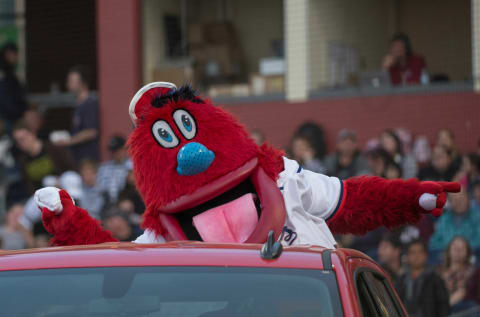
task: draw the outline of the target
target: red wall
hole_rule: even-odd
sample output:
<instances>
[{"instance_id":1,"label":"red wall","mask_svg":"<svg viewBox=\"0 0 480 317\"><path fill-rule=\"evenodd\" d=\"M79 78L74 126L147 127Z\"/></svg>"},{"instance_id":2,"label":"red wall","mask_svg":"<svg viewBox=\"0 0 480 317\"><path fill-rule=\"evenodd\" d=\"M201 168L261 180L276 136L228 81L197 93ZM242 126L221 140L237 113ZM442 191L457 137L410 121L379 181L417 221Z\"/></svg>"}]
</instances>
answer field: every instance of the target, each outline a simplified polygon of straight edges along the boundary
<instances>
[{"instance_id":1,"label":"red wall","mask_svg":"<svg viewBox=\"0 0 480 317\"><path fill-rule=\"evenodd\" d=\"M312 100L302 103L268 102L255 104L251 103L242 105L234 104L224 106L235 114L248 128L262 130L266 135L267 140L279 147L287 146L292 135L297 126L307 120L312 120L322 125L326 132L328 140L329 150L334 150L337 132L345 127L357 131L359 142L363 146L368 139L379 135L381 131L387 128L405 127L415 134L426 134L433 142L436 132L441 128L449 128L455 132L458 145L461 151L469 151L475 149L480 136L480 95L472 92L451 93L422 95L400 95L376 97L367 97L339 99L324 99Z\"/></svg>"},{"instance_id":2,"label":"red wall","mask_svg":"<svg viewBox=\"0 0 480 317\"><path fill-rule=\"evenodd\" d=\"M141 65L140 14L141 1L133 0L97 0L97 34L98 78L100 99L101 143L102 157L107 159L106 151L108 139L113 133L123 133L126 137L131 130L132 124L128 115L128 106L131 99L141 85Z\"/></svg>"}]
</instances>

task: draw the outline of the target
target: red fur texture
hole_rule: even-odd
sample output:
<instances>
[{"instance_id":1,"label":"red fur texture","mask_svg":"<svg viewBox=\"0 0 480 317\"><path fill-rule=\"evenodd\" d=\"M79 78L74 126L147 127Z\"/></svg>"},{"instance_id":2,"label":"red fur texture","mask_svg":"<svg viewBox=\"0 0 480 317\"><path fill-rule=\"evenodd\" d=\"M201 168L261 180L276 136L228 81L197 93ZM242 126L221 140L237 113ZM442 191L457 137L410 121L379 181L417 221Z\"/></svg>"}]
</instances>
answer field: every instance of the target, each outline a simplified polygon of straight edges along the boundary
<instances>
[{"instance_id":1,"label":"red fur texture","mask_svg":"<svg viewBox=\"0 0 480 317\"><path fill-rule=\"evenodd\" d=\"M59 192L63 210L59 216L45 208L42 209L42 221L47 231L54 236L51 242L54 245L62 246L96 244L106 242L112 242L119 241L112 237L110 232L103 229L98 221L90 216L87 211L74 205L69 195L64 189Z\"/></svg>"},{"instance_id":2,"label":"red fur texture","mask_svg":"<svg viewBox=\"0 0 480 317\"><path fill-rule=\"evenodd\" d=\"M345 201L341 209L328 224L333 234L353 233L352 234L362 235L381 226L390 228L405 224L416 223L422 218L422 214L427 212L420 207L418 203L421 194L425 193L440 194L443 189L438 185L432 187L428 182L421 183L416 179L402 180L400 179L388 180L378 177L363 176L348 179L344 182L346 193Z\"/></svg>"},{"instance_id":3,"label":"red fur texture","mask_svg":"<svg viewBox=\"0 0 480 317\"><path fill-rule=\"evenodd\" d=\"M258 158L259 164L271 179L276 180L284 168L282 152L268 145L257 146L250 137L246 129L230 114L219 107L215 107L209 100L202 100L187 89L171 90L160 88L149 90L139 100L134 110L137 117L136 126L128 141L129 149L134 165L134 172L138 189L147 207L142 224L143 229L149 229L168 238L159 217L162 207L184 195L190 194L199 188L240 167L253 158ZM399 225L418 222L426 211L417 204L421 193L431 193L437 195L437 206L431 213L439 215L445 201L445 192L457 190L457 184L448 183L420 182L414 179L406 180L387 180L377 177L358 177L345 180L345 199L341 208L328 224L333 233L344 233L363 234L368 231L383 226L390 228ZM59 216L46 209L42 210L42 219L47 230L54 236L53 244L60 245L91 244L116 241L109 232L104 230L96 220L89 216L85 210L74 206L66 191L61 191L60 195L64 210ZM216 155L208 169L196 175L186 176L177 174L177 154L184 145L191 142L201 143ZM179 141L178 145L172 148L165 148L158 143L152 134L152 127L157 120L162 120L169 125L174 135ZM197 132L193 138L186 139L174 121L173 114L177 109L183 109L193 117Z\"/></svg>"},{"instance_id":4,"label":"red fur texture","mask_svg":"<svg viewBox=\"0 0 480 317\"><path fill-rule=\"evenodd\" d=\"M143 104L139 106L141 111L137 125L128 141L129 149L134 165L134 171L138 189L144 200L147 208L142 225L143 228L149 228L160 234L164 233L158 217L163 206L186 194L190 194L202 186L240 167L253 158L258 156L260 164L271 178L275 180L283 168L282 153L267 145L260 147L255 144L244 127L229 113L218 107L213 106L209 100L204 100L200 103L181 99L172 100L159 107ZM198 142L214 152L215 159L206 171L192 176L182 176L176 172L178 151L188 142ZM151 127L158 120L164 120L169 124L179 141L178 147L170 148L165 148L159 145L152 136ZM178 129L172 117L172 113L178 109L183 109L189 112L194 118L196 124L197 132L193 139L187 140ZM150 98L142 98L138 103L150 103L155 94L150 94Z\"/></svg>"}]
</instances>

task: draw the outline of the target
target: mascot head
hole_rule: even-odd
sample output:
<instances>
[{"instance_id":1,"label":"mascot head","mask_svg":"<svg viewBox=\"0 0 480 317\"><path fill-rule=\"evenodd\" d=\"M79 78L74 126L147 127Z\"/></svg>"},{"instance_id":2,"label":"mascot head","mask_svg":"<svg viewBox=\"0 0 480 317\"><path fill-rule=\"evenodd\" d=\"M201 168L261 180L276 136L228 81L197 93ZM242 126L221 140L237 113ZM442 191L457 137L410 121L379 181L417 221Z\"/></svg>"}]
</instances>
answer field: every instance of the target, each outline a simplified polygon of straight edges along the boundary
<instances>
[{"instance_id":1,"label":"mascot head","mask_svg":"<svg viewBox=\"0 0 480 317\"><path fill-rule=\"evenodd\" d=\"M129 112L135 128L129 139L129 149L134 165L134 171L138 188L147 206L142 226L164 236L168 240L197 240L211 242L237 242L260 243L265 241L270 230L280 233L285 221L285 208L282 196L275 181L283 168L282 153L266 145L257 146L242 125L223 109L213 106L211 102L196 95L189 85L177 89L172 83L154 82L140 89L130 103Z\"/></svg>"}]
</instances>

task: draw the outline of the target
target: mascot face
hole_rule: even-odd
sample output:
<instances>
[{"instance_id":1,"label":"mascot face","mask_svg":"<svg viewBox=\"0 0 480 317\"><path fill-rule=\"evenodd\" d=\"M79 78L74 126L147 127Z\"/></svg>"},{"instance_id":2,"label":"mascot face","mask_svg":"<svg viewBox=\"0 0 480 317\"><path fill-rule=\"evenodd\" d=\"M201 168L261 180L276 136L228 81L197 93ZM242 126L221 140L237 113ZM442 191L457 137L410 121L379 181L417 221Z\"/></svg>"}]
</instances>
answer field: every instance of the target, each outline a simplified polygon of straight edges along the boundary
<instances>
[{"instance_id":1,"label":"mascot face","mask_svg":"<svg viewBox=\"0 0 480 317\"><path fill-rule=\"evenodd\" d=\"M278 236L285 221L285 210L283 198L274 180L283 169L283 161L280 152L265 145L260 147L255 144L246 131L229 113L200 98L188 86L177 89L173 84L158 82L143 87L132 100L129 111L136 127L129 139L130 153L132 157L137 185L147 207L144 217L143 226L163 235L168 240L198 240L212 242L264 242L269 230L274 230Z\"/></svg>"}]
</instances>

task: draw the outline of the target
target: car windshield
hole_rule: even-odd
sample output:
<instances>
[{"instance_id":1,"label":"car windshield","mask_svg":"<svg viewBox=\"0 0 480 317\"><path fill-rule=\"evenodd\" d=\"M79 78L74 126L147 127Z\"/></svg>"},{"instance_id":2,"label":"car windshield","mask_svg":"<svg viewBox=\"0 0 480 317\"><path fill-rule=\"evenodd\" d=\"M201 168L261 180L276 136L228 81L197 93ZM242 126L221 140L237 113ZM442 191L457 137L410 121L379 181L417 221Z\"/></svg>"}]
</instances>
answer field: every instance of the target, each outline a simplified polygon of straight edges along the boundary
<instances>
[{"instance_id":1,"label":"car windshield","mask_svg":"<svg viewBox=\"0 0 480 317\"><path fill-rule=\"evenodd\" d=\"M104 268L47 269L41 270L0 272L0 295L2 316L74 317L79 316L146 316L150 317L177 316L193 317L234 316L317 316L326 317L343 315L335 275L333 271L295 269L220 267L110 267Z\"/></svg>"}]
</instances>

